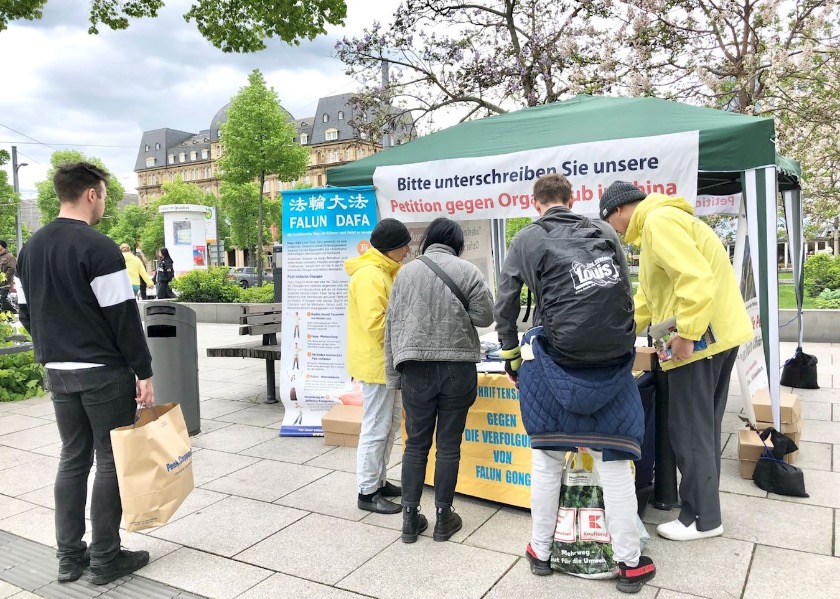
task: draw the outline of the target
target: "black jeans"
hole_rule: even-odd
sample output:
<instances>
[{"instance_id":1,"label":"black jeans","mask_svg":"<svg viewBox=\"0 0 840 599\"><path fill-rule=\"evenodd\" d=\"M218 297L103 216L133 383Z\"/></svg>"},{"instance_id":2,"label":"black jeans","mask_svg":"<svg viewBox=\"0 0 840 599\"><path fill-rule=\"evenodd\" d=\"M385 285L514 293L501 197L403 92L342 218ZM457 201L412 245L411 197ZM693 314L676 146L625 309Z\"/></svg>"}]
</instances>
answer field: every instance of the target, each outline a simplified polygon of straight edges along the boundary
<instances>
[{"instance_id":1,"label":"black jeans","mask_svg":"<svg viewBox=\"0 0 840 599\"><path fill-rule=\"evenodd\" d=\"M437 424L436 437L435 478L434 482L436 507L446 507L452 504L459 470L460 448L468 411L475 401L477 390L477 373L475 364L470 362L427 362L409 361L401 365L402 374L401 387L405 419L406 437L402 468L402 505L406 507L417 507L420 502L432 440Z\"/></svg>"},{"instance_id":2,"label":"black jeans","mask_svg":"<svg viewBox=\"0 0 840 599\"><path fill-rule=\"evenodd\" d=\"M156 300L163 300L168 299L174 297L169 287L169 281L159 281L156 285Z\"/></svg>"},{"instance_id":3,"label":"black jeans","mask_svg":"<svg viewBox=\"0 0 840 599\"><path fill-rule=\"evenodd\" d=\"M80 558L87 547L82 540L85 530L85 507L87 499L87 480L96 454L96 473L92 493L90 514L91 518L92 538L90 549L92 565L101 565L112 561L120 549L120 536L119 529L122 511L110 436L111 429L133 424L137 407L135 377L131 369L102 366L88 369L66 370L48 370L49 383L58 427L62 442L61 456L55 485L55 521L58 559L65 557Z\"/></svg>"}]
</instances>

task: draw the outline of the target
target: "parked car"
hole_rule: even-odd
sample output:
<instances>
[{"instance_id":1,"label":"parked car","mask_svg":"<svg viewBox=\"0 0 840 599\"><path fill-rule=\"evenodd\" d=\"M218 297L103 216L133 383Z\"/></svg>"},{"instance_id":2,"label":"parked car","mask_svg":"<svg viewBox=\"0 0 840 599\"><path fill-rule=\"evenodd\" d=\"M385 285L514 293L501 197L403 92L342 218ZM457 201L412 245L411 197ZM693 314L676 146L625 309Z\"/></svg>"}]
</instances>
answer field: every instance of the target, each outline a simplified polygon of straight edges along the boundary
<instances>
[{"instance_id":1,"label":"parked car","mask_svg":"<svg viewBox=\"0 0 840 599\"><path fill-rule=\"evenodd\" d=\"M243 288L248 288L257 284L257 271L256 267L230 267L226 279L235 281ZM263 269L263 283L273 283L273 272L269 269Z\"/></svg>"}]
</instances>

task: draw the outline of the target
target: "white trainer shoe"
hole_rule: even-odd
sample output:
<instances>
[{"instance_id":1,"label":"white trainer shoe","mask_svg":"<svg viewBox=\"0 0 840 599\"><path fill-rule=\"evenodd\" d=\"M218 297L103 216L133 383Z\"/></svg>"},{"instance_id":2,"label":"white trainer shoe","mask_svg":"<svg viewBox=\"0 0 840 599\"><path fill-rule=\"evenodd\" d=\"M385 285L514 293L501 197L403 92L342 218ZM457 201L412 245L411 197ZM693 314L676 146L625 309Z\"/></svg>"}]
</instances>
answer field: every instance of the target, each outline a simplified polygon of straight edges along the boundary
<instances>
[{"instance_id":1,"label":"white trainer shoe","mask_svg":"<svg viewBox=\"0 0 840 599\"><path fill-rule=\"evenodd\" d=\"M673 521L661 524L657 528L657 534L664 538L676 541L690 541L719 536L723 534L723 526L721 525L713 529L705 531L697 531L696 522L692 522L690 526L686 526L677 519Z\"/></svg>"}]
</instances>

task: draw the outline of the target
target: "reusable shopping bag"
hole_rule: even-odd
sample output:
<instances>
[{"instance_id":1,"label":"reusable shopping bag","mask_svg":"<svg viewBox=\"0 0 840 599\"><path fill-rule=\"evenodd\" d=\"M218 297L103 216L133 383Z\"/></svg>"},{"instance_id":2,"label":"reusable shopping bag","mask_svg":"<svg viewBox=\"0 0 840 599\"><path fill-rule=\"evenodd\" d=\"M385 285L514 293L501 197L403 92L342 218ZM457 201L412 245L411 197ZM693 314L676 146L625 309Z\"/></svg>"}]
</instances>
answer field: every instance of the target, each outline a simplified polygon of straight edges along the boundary
<instances>
[{"instance_id":1,"label":"reusable shopping bag","mask_svg":"<svg viewBox=\"0 0 840 599\"><path fill-rule=\"evenodd\" d=\"M552 546L550 562L552 570L584 578L611 578L616 564L613 555L611 540L607 527L602 488L594 468L587 468L579 451L569 457L564 471L554 540Z\"/></svg>"},{"instance_id":2,"label":"reusable shopping bag","mask_svg":"<svg viewBox=\"0 0 840 599\"><path fill-rule=\"evenodd\" d=\"M180 405L175 402L138 410L136 424L114 429L110 432L126 530L130 532L164 526L194 487L191 444Z\"/></svg>"}]
</instances>

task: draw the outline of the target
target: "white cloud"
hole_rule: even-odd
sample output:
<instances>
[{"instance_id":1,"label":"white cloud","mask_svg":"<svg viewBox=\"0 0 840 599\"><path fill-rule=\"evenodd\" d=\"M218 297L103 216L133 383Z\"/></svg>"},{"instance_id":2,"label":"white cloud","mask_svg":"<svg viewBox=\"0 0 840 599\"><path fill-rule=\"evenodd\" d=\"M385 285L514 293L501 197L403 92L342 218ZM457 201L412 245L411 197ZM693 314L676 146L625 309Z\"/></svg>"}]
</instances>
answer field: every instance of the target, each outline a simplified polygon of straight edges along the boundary
<instances>
[{"instance_id":1,"label":"white cloud","mask_svg":"<svg viewBox=\"0 0 840 599\"><path fill-rule=\"evenodd\" d=\"M14 22L0 36L0 80L4 81L0 102L0 123L21 133L0 126L0 148L9 149L13 141L27 167L20 169L20 186L24 197L34 196L35 183L45 178L53 148L29 143L27 136L61 149L70 148L101 158L129 191L137 184L132 172L143 130L167 127L191 131L207 129L213 116L247 81L247 73L258 67L277 91L283 106L297 118L313 115L319 97L355 90L355 83L343 74L343 65L332 56L337 38L357 34L377 20L388 20L400 0L348 0L347 27L330 27L327 35L296 47L272 41L263 53L240 55L222 53L202 38L193 23L186 23L182 16L192 2L188 0L169 0L157 19L133 22L128 30L115 32L103 28L99 36L87 35L87 3L50 0L40 22ZM84 147L64 144L91 144Z\"/></svg>"}]
</instances>

